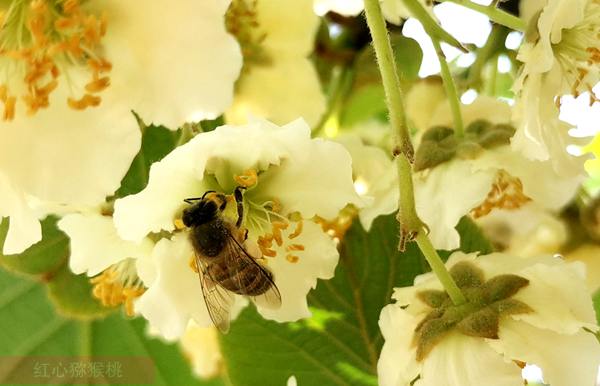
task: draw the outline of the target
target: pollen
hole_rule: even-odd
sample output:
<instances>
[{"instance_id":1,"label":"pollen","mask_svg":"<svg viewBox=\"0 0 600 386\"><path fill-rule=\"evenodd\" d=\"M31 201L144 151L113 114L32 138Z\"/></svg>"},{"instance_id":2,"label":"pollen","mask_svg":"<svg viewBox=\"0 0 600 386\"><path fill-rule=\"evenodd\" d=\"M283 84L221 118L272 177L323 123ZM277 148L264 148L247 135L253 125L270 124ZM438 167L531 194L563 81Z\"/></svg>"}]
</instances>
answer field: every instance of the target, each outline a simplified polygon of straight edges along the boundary
<instances>
[{"instance_id":1,"label":"pollen","mask_svg":"<svg viewBox=\"0 0 600 386\"><path fill-rule=\"evenodd\" d=\"M195 255L192 255L189 260L188 264L191 269L196 273L199 273L200 271L198 266L197 263Z\"/></svg>"},{"instance_id":2,"label":"pollen","mask_svg":"<svg viewBox=\"0 0 600 386\"><path fill-rule=\"evenodd\" d=\"M288 252L295 251L304 251L305 249L304 245L298 244L291 244L286 247L286 251Z\"/></svg>"},{"instance_id":3,"label":"pollen","mask_svg":"<svg viewBox=\"0 0 600 386\"><path fill-rule=\"evenodd\" d=\"M84 94L74 95L75 91L66 98L67 105L76 110L82 110L100 105L101 101L99 94L110 86L110 79L107 74L113 66L102 56L102 38L106 35L107 25L106 15L96 15L88 13L81 8L80 0L30 0L12 3L1 19L0 40L3 44L0 50L0 61L10 75L0 81L0 101L3 108L3 120L9 121L15 118L17 102L23 104L26 115L34 115L40 110L49 107L50 96L57 89L63 71L67 80L69 70L78 67L83 68L89 75L89 80L82 85L70 84L70 90L82 90Z\"/></svg>"},{"instance_id":4,"label":"pollen","mask_svg":"<svg viewBox=\"0 0 600 386\"><path fill-rule=\"evenodd\" d=\"M287 229L289 225L287 222L277 221L272 223L272 235L278 246L282 246L283 244L283 240L281 231Z\"/></svg>"},{"instance_id":5,"label":"pollen","mask_svg":"<svg viewBox=\"0 0 600 386\"><path fill-rule=\"evenodd\" d=\"M264 256L270 257L274 257L276 256L276 252L272 249L271 249L273 241L273 235L271 234L265 234L267 235L259 236L259 237L257 241L259 248Z\"/></svg>"},{"instance_id":6,"label":"pollen","mask_svg":"<svg viewBox=\"0 0 600 386\"><path fill-rule=\"evenodd\" d=\"M111 267L89 281L93 286L92 294L95 298L99 299L104 307L115 307L123 305L127 316L134 316L134 311L133 302L145 292L145 289L136 275L134 279L130 275L130 262L126 260Z\"/></svg>"},{"instance_id":7,"label":"pollen","mask_svg":"<svg viewBox=\"0 0 600 386\"><path fill-rule=\"evenodd\" d=\"M475 218L483 217L491 212L494 208L512 210L519 208L531 200L531 199L524 194L522 182L517 178L510 175L501 169L498 173L489 193L482 204L471 211L471 215Z\"/></svg>"},{"instance_id":8,"label":"pollen","mask_svg":"<svg viewBox=\"0 0 600 386\"><path fill-rule=\"evenodd\" d=\"M176 230L181 230L185 228L185 224L184 224L182 219L180 218L175 218L177 219L173 220L173 224Z\"/></svg>"},{"instance_id":9,"label":"pollen","mask_svg":"<svg viewBox=\"0 0 600 386\"><path fill-rule=\"evenodd\" d=\"M357 210L351 206L348 206L341 210L337 217L331 220L327 220L316 215L314 221L321 226L322 230L330 236L338 243L342 241L346 233L352 224L353 221L357 214Z\"/></svg>"},{"instance_id":10,"label":"pollen","mask_svg":"<svg viewBox=\"0 0 600 386\"><path fill-rule=\"evenodd\" d=\"M257 171L254 169L249 169L245 171L240 175L236 175L234 176L234 180L241 186L248 188L254 186L258 182L258 178Z\"/></svg>"},{"instance_id":11,"label":"pollen","mask_svg":"<svg viewBox=\"0 0 600 386\"><path fill-rule=\"evenodd\" d=\"M291 263L297 263L299 261L299 257L295 255L289 254L287 255L286 256L286 260Z\"/></svg>"},{"instance_id":12,"label":"pollen","mask_svg":"<svg viewBox=\"0 0 600 386\"><path fill-rule=\"evenodd\" d=\"M303 222L304 221L300 220L296 223L295 231L288 235L289 240L290 239L293 239L297 237L302 233L303 229Z\"/></svg>"}]
</instances>

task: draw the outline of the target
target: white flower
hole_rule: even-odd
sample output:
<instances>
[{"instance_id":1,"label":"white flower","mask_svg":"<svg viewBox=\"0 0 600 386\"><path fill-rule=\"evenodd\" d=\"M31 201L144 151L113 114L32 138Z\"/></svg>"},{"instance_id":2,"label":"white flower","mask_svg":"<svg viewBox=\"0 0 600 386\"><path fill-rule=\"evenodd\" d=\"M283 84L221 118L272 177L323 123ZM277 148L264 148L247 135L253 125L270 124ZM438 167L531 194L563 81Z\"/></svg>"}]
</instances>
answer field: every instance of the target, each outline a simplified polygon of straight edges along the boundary
<instances>
[{"instance_id":1,"label":"white flower","mask_svg":"<svg viewBox=\"0 0 600 386\"><path fill-rule=\"evenodd\" d=\"M310 129L301 119L280 128L266 121L259 121L243 126L223 126L211 132L202 133L152 166L147 187L140 193L115 201L115 222L120 236L127 240L140 241L150 232L175 231L174 221L181 215L185 198L199 197L211 189L228 195L244 181L250 181L244 195L244 225L249 231L247 248L258 245L281 293L282 305L276 310L257 307L262 316L280 321L296 320L310 315L306 301L306 293L315 286L318 278L326 279L332 277L338 258L338 253L332 240L310 219L316 215L326 218L334 218L340 209L350 203L360 206L361 201L353 188L350 156L341 145L320 139L310 139ZM147 280L140 271L140 275L149 288L137 304L137 309L166 337L178 337L183 333L190 317L201 326L210 325L210 320L201 296L198 275L188 265L194 252L185 232L177 232L170 240L164 239L157 244L152 258L155 274ZM245 298L236 296L239 305Z\"/></svg>"},{"instance_id":2,"label":"white flower","mask_svg":"<svg viewBox=\"0 0 600 386\"><path fill-rule=\"evenodd\" d=\"M580 263L566 263L558 257L543 257L528 259L501 254L494 254L478 257L457 252L452 255L447 264L454 276L470 280L471 286L461 286L469 299L475 299L489 280L495 278L495 289L487 293L502 294L478 305L472 300L471 304L481 311L501 310L492 314L499 322L498 326L473 314L461 314L443 330L433 328L436 319L445 324L449 319L440 316L442 309L433 315L431 302L442 287L432 273L418 276L413 287L397 288L393 296L396 302L383 308L379 322L385 341L378 364L379 384L383 386L398 386L411 385L416 378L415 386L441 385L456 386L485 384L501 386L522 385L521 368L515 361L537 365L543 369L545 382L555 386L594 385L600 358L600 346L594 335L585 329L597 330L591 299L583 282L584 270ZM502 312L501 304L513 307L511 312ZM431 342L423 338L427 333L433 333ZM447 312L462 311L448 307ZM429 315L428 323L421 321ZM469 298L468 293L475 294L473 298ZM417 328L419 335L413 337ZM488 291L494 286L487 285ZM482 329L484 325L492 328Z\"/></svg>"},{"instance_id":3,"label":"white flower","mask_svg":"<svg viewBox=\"0 0 600 386\"><path fill-rule=\"evenodd\" d=\"M494 210L487 215L477 219L477 223L482 229L486 236L494 245L505 253L525 257L531 257L544 254L552 254L559 253L562 246L566 243L568 234L566 224L555 214L540 207L534 202L530 202L514 210L500 209Z\"/></svg>"},{"instance_id":4,"label":"white flower","mask_svg":"<svg viewBox=\"0 0 600 386\"><path fill-rule=\"evenodd\" d=\"M600 259L597 257L600 256L600 247L598 244L588 243L582 245L564 255L567 261L580 261L586 265L586 280L590 294L595 294L600 288Z\"/></svg>"},{"instance_id":5,"label":"white flower","mask_svg":"<svg viewBox=\"0 0 600 386\"><path fill-rule=\"evenodd\" d=\"M353 177L355 190L363 199L364 206L359 210L358 215L364 229L369 230L375 218L381 215L393 213L397 208L398 204L397 199L398 195L397 172L393 160L379 147L367 145L356 135L344 135L334 139L346 147L352 158Z\"/></svg>"},{"instance_id":6,"label":"white flower","mask_svg":"<svg viewBox=\"0 0 600 386\"><path fill-rule=\"evenodd\" d=\"M137 242L127 241L120 238L117 233L111 216L102 214L99 210L90 209L84 212L69 214L59 220L58 227L70 237L70 247L69 268L76 274L86 273L89 277L95 277L91 281L94 285L93 293L105 306L112 307L125 303L127 315L133 316L134 312L133 303L144 291L138 272L140 266L144 269L143 261L150 259L155 243L146 237Z\"/></svg>"},{"instance_id":7,"label":"white flower","mask_svg":"<svg viewBox=\"0 0 600 386\"><path fill-rule=\"evenodd\" d=\"M11 217L11 225L3 253L19 253L42 237L37 220L39 214L31 201L79 207L96 204L115 191L140 146L140 135L137 122L130 110L135 110L143 119L174 128L192 118L213 117L222 113L232 100L233 85L241 66L241 55L234 39L225 32L223 16L229 1L220 0L171 2L160 0L149 6L143 1L51 1L5 2L0 38L3 43L0 67L12 73L0 85L0 105L4 111L5 122L0 123L3 134L0 152L0 216ZM33 51L39 61L27 61Z\"/></svg>"},{"instance_id":8,"label":"white flower","mask_svg":"<svg viewBox=\"0 0 600 386\"><path fill-rule=\"evenodd\" d=\"M600 59L600 3L596 0L548 0L544 1L526 2L522 5L526 17L530 17L530 23L535 23L518 54L518 58L523 64L520 75L513 88L516 93L515 119L519 124L519 129L513 141L513 146L531 159L540 160L552 160L558 172L565 175L581 172L581 164L570 162L566 154L566 147L571 141L567 133L569 126L558 120L558 109L554 100L564 95L577 95L587 91L593 96L592 88L600 79L599 65Z\"/></svg>"},{"instance_id":9,"label":"white flower","mask_svg":"<svg viewBox=\"0 0 600 386\"><path fill-rule=\"evenodd\" d=\"M483 216L496 208L515 209L532 200L545 209L556 210L564 206L574 195L581 181L581 177L559 178L549 162L531 161L513 150L507 144L484 151L474 158L457 158L414 174L414 183L417 212L423 221L429 226L431 239L436 248L450 250L459 247L459 235L454 229L461 217L469 213L477 217ZM465 126L477 119L486 119L493 123L506 123L510 116L509 106L491 98L480 97L473 104L462 107ZM449 107L443 104L436 110L429 126L441 125L451 126Z\"/></svg>"},{"instance_id":10,"label":"white flower","mask_svg":"<svg viewBox=\"0 0 600 386\"><path fill-rule=\"evenodd\" d=\"M261 0L254 3L244 0L234 2L228 14L230 30L236 32L244 53L244 70L236 85L234 102L226 115L228 123L237 124L246 123L250 117L259 117L267 119L277 124L283 124L301 116L311 127L317 124L326 107L326 103L317 72L308 57L312 52L319 19L312 11L312 0L297 0L282 6L279 0ZM234 12L238 7L240 12Z\"/></svg>"},{"instance_id":11,"label":"white flower","mask_svg":"<svg viewBox=\"0 0 600 386\"><path fill-rule=\"evenodd\" d=\"M222 367L222 356L219 345L218 338L218 332L216 328L212 327L200 327L195 322L191 321L188 326L184 335L181 337L180 344L184 353L190 362L194 373L200 378L207 379L215 377L220 374Z\"/></svg>"},{"instance_id":12,"label":"white flower","mask_svg":"<svg viewBox=\"0 0 600 386\"><path fill-rule=\"evenodd\" d=\"M327 12L332 11L345 16L358 16L363 10L364 4L362 0L314 0L314 11L319 15L325 15ZM411 16L409 11L405 6L402 0L380 0L381 4L382 12L386 20L395 24L400 25L403 19L407 19ZM429 4L429 0L419 0L424 6Z\"/></svg>"}]
</instances>

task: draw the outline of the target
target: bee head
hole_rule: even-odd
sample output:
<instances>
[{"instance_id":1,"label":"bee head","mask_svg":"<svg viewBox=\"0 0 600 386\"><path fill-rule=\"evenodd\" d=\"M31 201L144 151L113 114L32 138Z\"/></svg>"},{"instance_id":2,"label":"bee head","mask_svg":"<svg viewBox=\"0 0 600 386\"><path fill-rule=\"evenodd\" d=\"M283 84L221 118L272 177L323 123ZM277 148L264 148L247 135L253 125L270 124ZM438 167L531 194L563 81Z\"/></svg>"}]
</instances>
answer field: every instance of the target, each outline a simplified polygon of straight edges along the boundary
<instances>
[{"instance_id":1,"label":"bee head","mask_svg":"<svg viewBox=\"0 0 600 386\"><path fill-rule=\"evenodd\" d=\"M208 222L212 221L218 214L219 209L216 202L212 200L207 199L203 199L183 210L182 219L184 225L188 227L201 225Z\"/></svg>"}]
</instances>

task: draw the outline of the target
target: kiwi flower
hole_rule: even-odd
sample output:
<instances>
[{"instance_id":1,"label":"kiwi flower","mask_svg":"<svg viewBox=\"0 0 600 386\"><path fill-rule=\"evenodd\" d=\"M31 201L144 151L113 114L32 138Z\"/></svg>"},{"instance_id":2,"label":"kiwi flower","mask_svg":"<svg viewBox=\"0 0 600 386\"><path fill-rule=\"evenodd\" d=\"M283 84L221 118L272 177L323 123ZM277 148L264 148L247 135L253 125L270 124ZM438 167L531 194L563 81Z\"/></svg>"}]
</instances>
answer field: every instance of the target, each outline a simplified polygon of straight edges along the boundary
<instances>
[{"instance_id":1,"label":"kiwi flower","mask_svg":"<svg viewBox=\"0 0 600 386\"><path fill-rule=\"evenodd\" d=\"M340 145L330 141L310 138L310 130L304 121L298 120L281 127L266 121L256 121L243 126L222 126L211 132L201 133L152 166L147 187L139 193L115 201L114 220L119 237L137 243L152 234L159 237L149 262L139 269L139 275L148 289L136 303L136 308L164 337L173 339L182 336L190 318L203 327L211 324L202 296L198 274L189 266L194 253L186 231L177 226L185 206L183 199L200 196L211 190L231 195L237 186L246 186L243 196L244 213L242 226L248 229L247 251L273 272L275 282L281 294L282 306L276 310L258 307L258 311L266 318L281 321L291 321L310 316L306 299L307 292L316 286L317 279L332 278L339 256L334 242L312 219L317 215L323 218L333 218L348 204L361 205L361 200L354 190L350 154ZM245 298L237 296L232 314L247 303ZM234 205L228 205L223 215L236 217Z\"/></svg>"},{"instance_id":2,"label":"kiwi flower","mask_svg":"<svg viewBox=\"0 0 600 386\"><path fill-rule=\"evenodd\" d=\"M568 134L570 126L559 120L560 97L567 95L577 96L589 91L591 104L598 101L592 89L600 79L600 0L548 0L538 1L528 0L521 3L521 10L524 18L529 21L530 26L517 57L523 63L519 76L513 88L516 93L516 101L514 113L515 119L519 124L517 132L512 142L513 147L534 160L550 160L560 175L571 175L581 173L581 163L575 162L567 155L566 146L575 142Z\"/></svg>"},{"instance_id":3,"label":"kiwi flower","mask_svg":"<svg viewBox=\"0 0 600 386\"><path fill-rule=\"evenodd\" d=\"M545 383L558 386L594 386L600 359L600 346L593 332L598 330L591 298L585 284L585 269L582 263L566 263L559 257L520 258L498 253L478 257L474 254L455 252L446 264L468 302L460 306L454 306L433 274L429 273L416 277L413 287L397 288L392 296L395 302L383 308L379 322L385 342L378 363L379 385L384 386L420 386L439 385L441 380L448 386L483 384L494 386L522 386L521 368L526 364L534 364L542 369Z\"/></svg>"},{"instance_id":4,"label":"kiwi flower","mask_svg":"<svg viewBox=\"0 0 600 386\"><path fill-rule=\"evenodd\" d=\"M301 116L312 127L317 124L326 107L326 103L317 71L309 58L312 52L316 33L319 25L319 19L312 9L312 0L297 0L286 3L284 7L279 0L234 0L226 16L228 30L235 35L241 46L244 57L244 64L241 76L237 82L233 104L226 112L227 122L233 124L243 124L253 117L261 117L277 124L283 124Z\"/></svg>"},{"instance_id":5,"label":"kiwi flower","mask_svg":"<svg viewBox=\"0 0 600 386\"><path fill-rule=\"evenodd\" d=\"M234 83L241 66L241 54L238 44L225 30L223 16L229 4L227 0L179 1L175 7L171 2L160 0L152 3L152 7L142 0L123 1L30 0L3 2L0 6L0 67L5 75L0 78L0 126L3 134L0 146L0 217L10 217L10 227L3 253L19 253L42 238L38 218L47 212L39 209L41 204L84 206L94 205L115 191L140 146L140 135L137 122L131 111L136 111L143 120L176 128L186 121L218 116L231 103Z\"/></svg>"}]
</instances>

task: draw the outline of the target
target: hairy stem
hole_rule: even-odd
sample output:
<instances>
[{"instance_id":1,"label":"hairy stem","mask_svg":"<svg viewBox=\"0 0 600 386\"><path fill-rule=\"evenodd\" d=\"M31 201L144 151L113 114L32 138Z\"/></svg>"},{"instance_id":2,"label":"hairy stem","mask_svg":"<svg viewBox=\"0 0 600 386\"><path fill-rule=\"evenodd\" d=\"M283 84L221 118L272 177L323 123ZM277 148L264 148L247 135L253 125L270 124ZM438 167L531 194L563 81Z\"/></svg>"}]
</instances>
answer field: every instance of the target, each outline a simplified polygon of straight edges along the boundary
<instances>
[{"instance_id":1,"label":"hairy stem","mask_svg":"<svg viewBox=\"0 0 600 386\"><path fill-rule=\"evenodd\" d=\"M386 101L389 112L395 139L394 155L396 158L400 195L398 218L400 225L400 238L399 249L403 251L405 242L415 239L433 270L455 304L464 304L465 299L428 238L425 225L419 218L416 212L412 176L412 167L411 162L414 154L407 127L401 88L390 41L380 6L379 0L364 0L367 22L373 38L373 46L376 54L386 96Z\"/></svg>"},{"instance_id":2,"label":"hairy stem","mask_svg":"<svg viewBox=\"0 0 600 386\"><path fill-rule=\"evenodd\" d=\"M416 240L419 247L429 264L432 270L445 289L453 303L456 305L464 304L466 300L464 296L447 269L425 232L422 232L417 235Z\"/></svg>"},{"instance_id":3,"label":"hairy stem","mask_svg":"<svg viewBox=\"0 0 600 386\"><path fill-rule=\"evenodd\" d=\"M411 163L414 158L414 150L409 135L406 115L404 109L404 104L400 81L385 22L378 0L365 0L365 11L383 83L390 120L393 132L394 142L393 155L396 159L399 179L399 207L398 218L401 230L399 249L403 251L406 241L410 240L424 227L416 212L415 208L414 193L412 188Z\"/></svg>"},{"instance_id":4,"label":"hairy stem","mask_svg":"<svg viewBox=\"0 0 600 386\"><path fill-rule=\"evenodd\" d=\"M439 41L435 36L429 36L432 42L434 47L440 64L442 77L447 99L450 106L453 118L455 136L461 139L464 135L464 128L459 99L455 83Z\"/></svg>"}]
</instances>

